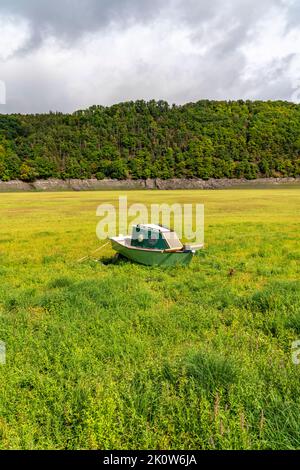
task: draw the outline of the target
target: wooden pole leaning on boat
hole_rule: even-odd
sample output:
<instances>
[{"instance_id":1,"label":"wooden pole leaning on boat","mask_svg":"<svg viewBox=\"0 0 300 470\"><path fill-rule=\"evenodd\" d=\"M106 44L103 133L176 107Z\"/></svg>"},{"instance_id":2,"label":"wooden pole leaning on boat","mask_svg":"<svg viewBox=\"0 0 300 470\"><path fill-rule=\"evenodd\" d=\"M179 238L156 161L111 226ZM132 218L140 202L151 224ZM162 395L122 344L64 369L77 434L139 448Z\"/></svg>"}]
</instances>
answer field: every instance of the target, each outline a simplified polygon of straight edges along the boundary
<instances>
[{"instance_id":1,"label":"wooden pole leaning on boat","mask_svg":"<svg viewBox=\"0 0 300 470\"><path fill-rule=\"evenodd\" d=\"M105 244L98 248L94 251L88 255L85 256L77 260L77 262L81 262L87 259L92 255L97 252L101 250L107 245L109 244L109 242L108 240Z\"/></svg>"}]
</instances>

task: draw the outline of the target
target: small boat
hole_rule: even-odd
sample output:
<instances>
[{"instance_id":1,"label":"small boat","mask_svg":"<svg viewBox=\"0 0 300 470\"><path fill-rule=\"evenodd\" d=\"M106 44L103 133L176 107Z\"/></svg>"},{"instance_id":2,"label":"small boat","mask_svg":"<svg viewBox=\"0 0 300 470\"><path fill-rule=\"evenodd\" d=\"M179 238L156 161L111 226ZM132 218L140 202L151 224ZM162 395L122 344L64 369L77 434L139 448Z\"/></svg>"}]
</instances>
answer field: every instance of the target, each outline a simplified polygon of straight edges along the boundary
<instances>
[{"instance_id":1,"label":"small boat","mask_svg":"<svg viewBox=\"0 0 300 470\"><path fill-rule=\"evenodd\" d=\"M183 245L174 231L162 226L154 224L139 224L132 227L132 235L111 237L112 248L121 255L135 262L145 265L152 266L156 265L161 266L188 265L191 261L197 250L203 248L203 244Z\"/></svg>"}]
</instances>

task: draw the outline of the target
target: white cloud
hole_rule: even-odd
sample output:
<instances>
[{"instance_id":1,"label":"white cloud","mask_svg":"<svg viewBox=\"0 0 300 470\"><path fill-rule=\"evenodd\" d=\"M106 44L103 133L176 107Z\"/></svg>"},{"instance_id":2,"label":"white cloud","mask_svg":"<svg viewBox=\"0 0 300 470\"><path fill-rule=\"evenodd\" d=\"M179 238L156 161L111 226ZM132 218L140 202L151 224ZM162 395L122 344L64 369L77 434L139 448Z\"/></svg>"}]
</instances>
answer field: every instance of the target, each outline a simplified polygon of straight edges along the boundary
<instances>
[{"instance_id":1,"label":"white cloud","mask_svg":"<svg viewBox=\"0 0 300 470\"><path fill-rule=\"evenodd\" d=\"M248 66L245 72L253 75L258 73L260 69L270 64L274 61L283 59L288 56L293 55L299 55L300 51L300 43L299 30L293 29L286 33L286 28L287 18L276 9L272 13L267 19L257 23L249 35L249 42L242 47L243 52L247 57Z\"/></svg>"},{"instance_id":2,"label":"white cloud","mask_svg":"<svg viewBox=\"0 0 300 470\"><path fill-rule=\"evenodd\" d=\"M181 103L203 99L292 99L297 80L300 75L299 64L299 27L294 24L289 26L290 0L278 0L261 2L257 0L232 0L226 3L216 0L198 2L192 1L170 0L158 16L151 12L147 21L141 19L142 9L136 14L131 13L131 20L125 24L117 21L115 14L97 27L94 21L89 29L88 22L74 41L65 38L65 20L58 20L58 27L50 26L29 40L35 30L26 16L16 16L16 21L0 16L5 32L0 48L1 79L5 80L7 85L7 106L0 108L1 112L41 112L50 110L71 111L94 104L108 105L120 101L140 99L165 99L171 102ZM50 16L55 23L56 15ZM114 1L115 13L118 4Z\"/></svg>"},{"instance_id":3,"label":"white cloud","mask_svg":"<svg viewBox=\"0 0 300 470\"><path fill-rule=\"evenodd\" d=\"M0 60L6 60L26 44L30 36L30 31L28 23L23 19L17 19L11 16L4 15L0 17L0 29L1 33L0 48Z\"/></svg>"}]
</instances>

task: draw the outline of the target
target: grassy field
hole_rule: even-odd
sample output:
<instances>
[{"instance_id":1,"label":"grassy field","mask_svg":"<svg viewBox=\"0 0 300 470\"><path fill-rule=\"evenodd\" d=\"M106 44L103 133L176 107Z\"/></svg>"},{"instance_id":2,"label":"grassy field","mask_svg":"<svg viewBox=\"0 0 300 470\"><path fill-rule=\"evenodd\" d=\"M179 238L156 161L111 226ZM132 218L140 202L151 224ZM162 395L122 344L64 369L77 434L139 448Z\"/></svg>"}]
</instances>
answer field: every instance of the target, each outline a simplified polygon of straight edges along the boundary
<instances>
[{"instance_id":1,"label":"grassy field","mask_svg":"<svg viewBox=\"0 0 300 470\"><path fill-rule=\"evenodd\" d=\"M128 192L129 202L196 202L205 204L206 226L206 249L195 257L190 267L161 269L145 267L121 260L114 264L106 261L114 254L108 245L97 262L91 259L81 263L76 261L100 246L95 234L97 205L118 198L116 192L20 193L0 194L0 339L6 343L7 356L5 365L0 365L0 449L117 449L300 449L300 368L291 361L291 342L300 338L300 286L299 275L300 189L295 187L259 190L182 191Z\"/></svg>"}]
</instances>

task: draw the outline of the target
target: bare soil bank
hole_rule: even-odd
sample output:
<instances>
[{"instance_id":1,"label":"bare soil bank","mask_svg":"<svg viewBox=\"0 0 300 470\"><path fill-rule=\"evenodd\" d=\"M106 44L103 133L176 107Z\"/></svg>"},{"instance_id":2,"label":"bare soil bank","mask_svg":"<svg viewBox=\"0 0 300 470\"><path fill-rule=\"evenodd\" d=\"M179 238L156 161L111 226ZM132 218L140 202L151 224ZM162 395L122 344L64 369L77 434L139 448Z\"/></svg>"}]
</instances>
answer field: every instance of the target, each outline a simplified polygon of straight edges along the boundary
<instances>
[{"instance_id":1,"label":"bare soil bank","mask_svg":"<svg viewBox=\"0 0 300 470\"><path fill-rule=\"evenodd\" d=\"M76 191L87 190L119 190L142 189L178 190L179 189L223 189L235 187L262 187L267 185L290 184L300 183L300 177L293 178L291 177L283 178L261 178L253 180L239 179L229 179L225 178L204 180L195 178L191 179L182 179L176 178L164 180L159 179L135 180L123 180L105 179L101 180L93 179L71 179L65 180L55 179L39 180L29 183L17 180L6 182L0 181L0 192L30 191L67 191L72 190Z\"/></svg>"}]
</instances>

